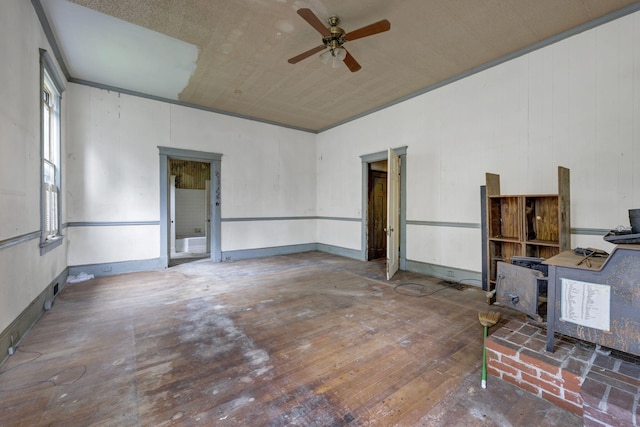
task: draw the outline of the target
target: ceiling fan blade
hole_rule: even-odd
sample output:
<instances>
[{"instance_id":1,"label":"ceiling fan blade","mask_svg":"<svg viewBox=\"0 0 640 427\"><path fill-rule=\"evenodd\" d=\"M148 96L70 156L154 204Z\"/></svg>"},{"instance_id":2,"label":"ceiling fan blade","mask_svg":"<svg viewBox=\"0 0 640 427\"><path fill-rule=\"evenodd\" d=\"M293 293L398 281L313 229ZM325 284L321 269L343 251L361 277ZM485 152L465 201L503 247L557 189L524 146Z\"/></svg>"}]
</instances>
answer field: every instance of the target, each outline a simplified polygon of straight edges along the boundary
<instances>
[{"instance_id":1,"label":"ceiling fan blade","mask_svg":"<svg viewBox=\"0 0 640 427\"><path fill-rule=\"evenodd\" d=\"M366 26L350 32L346 33L344 37L345 41L352 41L356 39L365 37L379 33L387 31L390 29L390 22L385 19Z\"/></svg>"},{"instance_id":2,"label":"ceiling fan blade","mask_svg":"<svg viewBox=\"0 0 640 427\"><path fill-rule=\"evenodd\" d=\"M314 28L324 37L329 37L331 34L329 30L315 14L310 9L306 8L297 9L297 13L307 22Z\"/></svg>"},{"instance_id":3,"label":"ceiling fan blade","mask_svg":"<svg viewBox=\"0 0 640 427\"><path fill-rule=\"evenodd\" d=\"M349 52L345 49L346 53L346 55L343 61L347 67L348 67L351 72L355 72L361 69L361 66Z\"/></svg>"},{"instance_id":4,"label":"ceiling fan blade","mask_svg":"<svg viewBox=\"0 0 640 427\"><path fill-rule=\"evenodd\" d=\"M288 62L292 64L295 64L300 61L326 48L326 46L324 45L320 45L300 54L289 59Z\"/></svg>"}]
</instances>

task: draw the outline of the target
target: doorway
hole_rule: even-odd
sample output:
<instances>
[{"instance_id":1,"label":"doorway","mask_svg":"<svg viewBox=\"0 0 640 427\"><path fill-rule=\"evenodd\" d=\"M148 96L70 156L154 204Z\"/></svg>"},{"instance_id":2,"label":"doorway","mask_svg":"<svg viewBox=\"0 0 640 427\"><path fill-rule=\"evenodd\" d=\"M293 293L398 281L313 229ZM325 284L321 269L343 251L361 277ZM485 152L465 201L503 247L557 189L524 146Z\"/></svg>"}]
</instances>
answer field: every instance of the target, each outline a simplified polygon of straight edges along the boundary
<instances>
[{"instance_id":1,"label":"doorway","mask_svg":"<svg viewBox=\"0 0 640 427\"><path fill-rule=\"evenodd\" d=\"M167 147L158 147L160 164L160 262L162 266L167 267L181 261L173 262L182 258L207 258L217 262L221 262L221 154L171 148ZM190 205L189 209L183 210L184 205ZM190 240L182 241L178 240L185 237ZM180 190L190 190L183 194Z\"/></svg>"},{"instance_id":2,"label":"doorway","mask_svg":"<svg viewBox=\"0 0 640 427\"><path fill-rule=\"evenodd\" d=\"M170 222L170 241L169 266L172 266L209 257L209 243L211 235L210 222L211 217L209 196L210 188L210 163L169 158L169 181L170 189L169 200Z\"/></svg>"},{"instance_id":3,"label":"doorway","mask_svg":"<svg viewBox=\"0 0 640 427\"><path fill-rule=\"evenodd\" d=\"M387 160L369 163L368 223L367 261L378 260L386 258L387 242L385 229L387 222Z\"/></svg>"},{"instance_id":4,"label":"doorway","mask_svg":"<svg viewBox=\"0 0 640 427\"><path fill-rule=\"evenodd\" d=\"M406 189L406 178L407 174L406 155L407 146L397 148L361 156L362 166L362 212L361 255L363 260L374 261L386 259L387 269L387 276L391 277L396 268L406 270L406 208L407 204ZM394 165L395 174L389 176L390 165ZM386 229L391 219L395 225L391 225L389 234ZM384 247L386 251L386 258L379 257ZM390 241L395 249L390 251L389 246ZM384 243L380 243L381 233L384 237ZM383 222L384 214L380 211L386 211L386 217ZM390 195L389 185L394 188ZM386 175L386 183L382 184L383 179ZM389 217L389 212L393 212L393 217Z\"/></svg>"}]
</instances>

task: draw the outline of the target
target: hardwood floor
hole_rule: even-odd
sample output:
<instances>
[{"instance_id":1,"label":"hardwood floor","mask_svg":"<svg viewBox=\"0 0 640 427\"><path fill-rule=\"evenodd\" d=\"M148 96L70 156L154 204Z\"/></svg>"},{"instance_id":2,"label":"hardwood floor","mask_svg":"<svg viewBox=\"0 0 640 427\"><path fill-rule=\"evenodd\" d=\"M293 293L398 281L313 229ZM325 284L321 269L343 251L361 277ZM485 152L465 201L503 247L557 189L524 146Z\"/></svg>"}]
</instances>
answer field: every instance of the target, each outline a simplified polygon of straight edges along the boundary
<instances>
[{"instance_id":1,"label":"hardwood floor","mask_svg":"<svg viewBox=\"0 0 640 427\"><path fill-rule=\"evenodd\" d=\"M487 310L483 292L474 286L444 285L436 279L400 271L391 282L384 281L384 263L362 262L317 252L217 264L204 260L159 271L113 276L67 286L18 347L17 351L0 369L0 425L129 426L199 425L216 426L419 426L509 426L532 425L565 426L582 425L582 419L491 376L487 390L479 388L483 332L476 313Z\"/></svg>"}]
</instances>

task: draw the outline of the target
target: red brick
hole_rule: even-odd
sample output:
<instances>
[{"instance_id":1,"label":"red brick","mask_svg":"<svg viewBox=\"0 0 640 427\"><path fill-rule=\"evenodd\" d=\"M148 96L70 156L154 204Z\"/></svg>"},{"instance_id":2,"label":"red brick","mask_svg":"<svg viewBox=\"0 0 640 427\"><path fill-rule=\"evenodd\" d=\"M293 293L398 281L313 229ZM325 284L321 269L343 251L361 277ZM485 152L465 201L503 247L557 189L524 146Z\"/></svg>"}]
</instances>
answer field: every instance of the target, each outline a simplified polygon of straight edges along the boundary
<instances>
[{"instance_id":1,"label":"red brick","mask_svg":"<svg viewBox=\"0 0 640 427\"><path fill-rule=\"evenodd\" d=\"M535 335L541 332L541 329L537 327L533 326L529 324L525 324L517 331L519 332L530 337Z\"/></svg>"},{"instance_id":2,"label":"red brick","mask_svg":"<svg viewBox=\"0 0 640 427\"><path fill-rule=\"evenodd\" d=\"M610 427L609 425L602 423L598 420L594 419L588 413L587 415L586 410L583 415L583 427Z\"/></svg>"},{"instance_id":3,"label":"red brick","mask_svg":"<svg viewBox=\"0 0 640 427\"><path fill-rule=\"evenodd\" d=\"M529 375L538 376L538 370L534 367L523 363L515 359L511 358L505 357L502 362L509 365L522 372L528 373Z\"/></svg>"},{"instance_id":4,"label":"red brick","mask_svg":"<svg viewBox=\"0 0 640 427\"><path fill-rule=\"evenodd\" d=\"M584 414L589 415L584 417L585 419L588 418L599 421L603 425L607 426L626 427L633 427L633 424L628 422L622 421L611 415L600 411L596 408L584 407Z\"/></svg>"},{"instance_id":5,"label":"red brick","mask_svg":"<svg viewBox=\"0 0 640 427\"><path fill-rule=\"evenodd\" d=\"M554 341L556 349L561 348L567 349L569 350L573 350L576 345L576 344L575 340L568 338L570 337L563 336L560 338L556 337Z\"/></svg>"},{"instance_id":6,"label":"red brick","mask_svg":"<svg viewBox=\"0 0 640 427\"><path fill-rule=\"evenodd\" d=\"M555 395L561 398L561 388L553 384L543 381L537 377L531 376L525 373L521 373L522 380L527 382L547 392Z\"/></svg>"},{"instance_id":7,"label":"red brick","mask_svg":"<svg viewBox=\"0 0 640 427\"><path fill-rule=\"evenodd\" d=\"M564 380L563 384L563 388L568 391L570 391L577 394L580 394L581 390L581 381L570 381Z\"/></svg>"},{"instance_id":8,"label":"red brick","mask_svg":"<svg viewBox=\"0 0 640 427\"><path fill-rule=\"evenodd\" d=\"M583 400L583 405L597 407L604 396L607 389L606 385L587 377L582 386L580 394Z\"/></svg>"},{"instance_id":9,"label":"red brick","mask_svg":"<svg viewBox=\"0 0 640 427\"><path fill-rule=\"evenodd\" d=\"M492 333L491 336L496 338L507 339L510 334L511 336L512 331L504 327L501 327Z\"/></svg>"},{"instance_id":10,"label":"red brick","mask_svg":"<svg viewBox=\"0 0 640 427\"><path fill-rule=\"evenodd\" d=\"M632 394L615 388L611 388L607 401L607 413L622 421L633 423L633 413L635 396Z\"/></svg>"},{"instance_id":11,"label":"red brick","mask_svg":"<svg viewBox=\"0 0 640 427\"><path fill-rule=\"evenodd\" d=\"M490 375L497 376L495 377L501 378L502 374L502 372L490 365L488 365L487 368L487 373Z\"/></svg>"},{"instance_id":12,"label":"red brick","mask_svg":"<svg viewBox=\"0 0 640 427\"><path fill-rule=\"evenodd\" d=\"M578 359L572 358L568 358L565 362L562 367L563 370L562 373L563 378L567 375L573 375L581 378L586 376L588 372L589 368L589 364L586 362Z\"/></svg>"},{"instance_id":13,"label":"red brick","mask_svg":"<svg viewBox=\"0 0 640 427\"><path fill-rule=\"evenodd\" d=\"M631 378L640 379L640 365L630 363L623 361L622 361L619 367L618 372Z\"/></svg>"},{"instance_id":14,"label":"red brick","mask_svg":"<svg viewBox=\"0 0 640 427\"><path fill-rule=\"evenodd\" d=\"M513 367L507 364L502 363L494 360L489 363L488 367L491 368L495 369L495 370L507 373L512 376L517 377L519 371Z\"/></svg>"},{"instance_id":15,"label":"red brick","mask_svg":"<svg viewBox=\"0 0 640 427\"><path fill-rule=\"evenodd\" d=\"M566 400L575 404L578 406L582 407L583 406L583 402L582 398L579 393L577 393L564 389L563 394L564 400Z\"/></svg>"},{"instance_id":16,"label":"red brick","mask_svg":"<svg viewBox=\"0 0 640 427\"><path fill-rule=\"evenodd\" d=\"M526 343L525 347L537 353L541 353L545 350L546 346L546 341L540 339L534 338L532 338Z\"/></svg>"},{"instance_id":17,"label":"red brick","mask_svg":"<svg viewBox=\"0 0 640 427\"><path fill-rule=\"evenodd\" d=\"M541 397L546 400L554 404L575 414L582 416L583 412L582 406L579 406L572 402L565 400L564 399L549 393L543 390Z\"/></svg>"},{"instance_id":18,"label":"red brick","mask_svg":"<svg viewBox=\"0 0 640 427\"><path fill-rule=\"evenodd\" d=\"M502 377L503 380L508 382L514 385L518 386L520 380L512 376L507 374L503 374Z\"/></svg>"},{"instance_id":19,"label":"red brick","mask_svg":"<svg viewBox=\"0 0 640 427\"><path fill-rule=\"evenodd\" d=\"M548 355L548 356L563 362L569 357L573 350L574 349L569 349L565 347L557 348L556 348L554 352L552 352L546 351L546 346L545 349L544 354Z\"/></svg>"},{"instance_id":20,"label":"red brick","mask_svg":"<svg viewBox=\"0 0 640 427\"><path fill-rule=\"evenodd\" d=\"M522 334L518 332L516 332L505 338L509 341L517 345L523 345L530 337L526 335Z\"/></svg>"},{"instance_id":21,"label":"red brick","mask_svg":"<svg viewBox=\"0 0 640 427\"><path fill-rule=\"evenodd\" d=\"M487 370L488 375L493 376L499 379L503 379L503 373L499 371L489 368Z\"/></svg>"},{"instance_id":22,"label":"red brick","mask_svg":"<svg viewBox=\"0 0 640 427\"><path fill-rule=\"evenodd\" d=\"M501 359L501 355L503 354L494 351L494 350L487 348L486 354L487 356L487 360L496 360L500 361Z\"/></svg>"},{"instance_id":23,"label":"red brick","mask_svg":"<svg viewBox=\"0 0 640 427\"><path fill-rule=\"evenodd\" d=\"M600 354L596 354L596 356L593 362L593 365L604 369L613 370L613 368L615 364L616 359L607 355Z\"/></svg>"},{"instance_id":24,"label":"red brick","mask_svg":"<svg viewBox=\"0 0 640 427\"><path fill-rule=\"evenodd\" d=\"M551 375L544 371L540 371L539 375L540 379L544 381L555 385L559 387L564 387L564 381L563 379L556 376Z\"/></svg>"},{"instance_id":25,"label":"red brick","mask_svg":"<svg viewBox=\"0 0 640 427\"><path fill-rule=\"evenodd\" d=\"M551 375L556 375L560 373L560 369L557 365L557 362L543 355L533 353L525 349L519 353L519 357L522 362L535 366L547 372Z\"/></svg>"},{"instance_id":26,"label":"red brick","mask_svg":"<svg viewBox=\"0 0 640 427\"><path fill-rule=\"evenodd\" d=\"M514 331L519 330L522 326L526 324L526 323L519 319L512 318L509 321L504 327L510 330Z\"/></svg>"},{"instance_id":27,"label":"red brick","mask_svg":"<svg viewBox=\"0 0 640 427\"><path fill-rule=\"evenodd\" d=\"M503 340L491 337L486 340L486 345L487 349L490 349L498 353L510 356L514 356L518 353L519 348L513 344Z\"/></svg>"},{"instance_id":28,"label":"red brick","mask_svg":"<svg viewBox=\"0 0 640 427\"><path fill-rule=\"evenodd\" d=\"M504 373L502 379L516 386L537 396L540 396L540 390L536 387L526 382L524 382L514 377Z\"/></svg>"},{"instance_id":29,"label":"red brick","mask_svg":"<svg viewBox=\"0 0 640 427\"><path fill-rule=\"evenodd\" d=\"M637 392L637 387L632 384L630 384L625 380L620 380L624 377L611 372L607 371L596 372L593 368L589 373L587 377L597 381L628 392L633 393Z\"/></svg>"},{"instance_id":30,"label":"red brick","mask_svg":"<svg viewBox=\"0 0 640 427\"><path fill-rule=\"evenodd\" d=\"M595 350L595 347L590 347L586 348L579 346L581 345L576 345L573 352L572 351L571 357L576 359L586 361L584 362L589 362L591 359Z\"/></svg>"}]
</instances>

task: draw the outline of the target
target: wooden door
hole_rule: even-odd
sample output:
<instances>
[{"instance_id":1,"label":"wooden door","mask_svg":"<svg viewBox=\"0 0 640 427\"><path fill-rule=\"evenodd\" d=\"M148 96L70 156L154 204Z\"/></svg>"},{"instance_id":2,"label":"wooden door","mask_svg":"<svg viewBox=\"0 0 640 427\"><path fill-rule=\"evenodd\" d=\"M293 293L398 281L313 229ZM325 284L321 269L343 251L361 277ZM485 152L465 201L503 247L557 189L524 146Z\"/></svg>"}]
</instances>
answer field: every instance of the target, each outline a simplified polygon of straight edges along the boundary
<instances>
[{"instance_id":1,"label":"wooden door","mask_svg":"<svg viewBox=\"0 0 640 427\"><path fill-rule=\"evenodd\" d=\"M387 196L387 280L390 280L397 271L399 266L399 241L400 231L399 227L400 211L400 157L390 148L388 152Z\"/></svg>"},{"instance_id":2,"label":"wooden door","mask_svg":"<svg viewBox=\"0 0 640 427\"><path fill-rule=\"evenodd\" d=\"M369 170L368 220L368 260L380 259L386 257L386 236L385 229L387 222L387 172L375 170Z\"/></svg>"}]
</instances>

